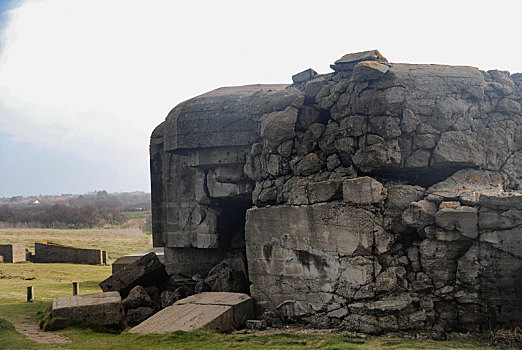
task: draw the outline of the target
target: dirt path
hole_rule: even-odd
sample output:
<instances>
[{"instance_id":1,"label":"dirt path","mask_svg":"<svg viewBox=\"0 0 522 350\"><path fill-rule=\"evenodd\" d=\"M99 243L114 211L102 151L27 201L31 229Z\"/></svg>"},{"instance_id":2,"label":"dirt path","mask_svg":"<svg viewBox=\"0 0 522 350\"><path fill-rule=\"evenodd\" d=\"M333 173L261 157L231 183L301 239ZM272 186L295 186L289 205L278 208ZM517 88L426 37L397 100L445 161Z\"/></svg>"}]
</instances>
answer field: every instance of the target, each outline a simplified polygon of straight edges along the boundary
<instances>
[{"instance_id":1,"label":"dirt path","mask_svg":"<svg viewBox=\"0 0 522 350\"><path fill-rule=\"evenodd\" d=\"M15 323L14 324L16 331L22 334L31 340L40 343L70 343L70 340L64 336L55 332L46 332L42 331L34 321L28 320L23 320L23 321Z\"/></svg>"}]
</instances>

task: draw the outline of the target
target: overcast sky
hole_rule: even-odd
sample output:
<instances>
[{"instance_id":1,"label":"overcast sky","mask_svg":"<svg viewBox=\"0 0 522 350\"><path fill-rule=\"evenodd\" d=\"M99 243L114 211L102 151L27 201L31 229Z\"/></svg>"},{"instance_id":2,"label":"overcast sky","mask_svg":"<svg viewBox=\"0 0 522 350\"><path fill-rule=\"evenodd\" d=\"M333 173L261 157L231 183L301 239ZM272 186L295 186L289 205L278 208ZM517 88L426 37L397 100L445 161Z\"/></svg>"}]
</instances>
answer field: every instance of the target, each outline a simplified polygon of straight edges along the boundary
<instances>
[{"instance_id":1,"label":"overcast sky","mask_svg":"<svg viewBox=\"0 0 522 350\"><path fill-rule=\"evenodd\" d=\"M291 75L310 67L321 73L330 72L329 64L347 53L377 48L390 62L454 64L522 72L521 17L522 1L399 1L222 1L48 0L0 1L0 196L43 194L78 193L102 189L112 192L140 190L149 191L148 143L150 134L176 104L217 87L258 83L291 83Z\"/></svg>"}]
</instances>

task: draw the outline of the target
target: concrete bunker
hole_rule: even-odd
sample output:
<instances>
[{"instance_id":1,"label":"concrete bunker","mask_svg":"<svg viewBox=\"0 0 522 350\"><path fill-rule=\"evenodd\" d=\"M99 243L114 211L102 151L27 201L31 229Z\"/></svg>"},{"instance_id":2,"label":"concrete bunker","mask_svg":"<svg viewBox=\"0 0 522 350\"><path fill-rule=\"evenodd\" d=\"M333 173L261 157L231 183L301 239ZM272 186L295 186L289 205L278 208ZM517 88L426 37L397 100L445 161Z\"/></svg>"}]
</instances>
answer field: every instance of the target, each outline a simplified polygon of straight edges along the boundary
<instances>
[{"instance_id":1,"label":"concrete bunker","mask_svg":"<svg viewBox=\"0 0 522 350\"><path fill-rule=\"evenodd\" d=\"M522 239L522 74L457 66L396 64L388 62L377 50L347 55L332 64L333 73L320 75L310 70L294 75L292 85L254 85L217 89L177 105L151 135L151 171L154 245L165 247L165 264L169 275L205 276L221 261L243 261L245 248L247 264L244 268L259 316L272 323L297 322L319 327L336 327L368 333L396 331L483 331L499 327L514 327L522 325L522 300L520 282Z\"/></svg>"}]
</instances>

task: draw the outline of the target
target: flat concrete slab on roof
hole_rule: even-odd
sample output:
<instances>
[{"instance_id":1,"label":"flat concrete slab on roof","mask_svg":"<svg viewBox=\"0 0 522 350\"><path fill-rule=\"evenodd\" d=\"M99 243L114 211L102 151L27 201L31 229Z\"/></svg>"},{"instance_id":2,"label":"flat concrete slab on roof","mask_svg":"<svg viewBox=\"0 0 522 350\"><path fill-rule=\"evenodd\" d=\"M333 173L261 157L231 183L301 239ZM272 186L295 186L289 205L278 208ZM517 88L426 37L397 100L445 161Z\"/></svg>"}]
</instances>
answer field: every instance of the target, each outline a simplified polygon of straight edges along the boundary
<instances>
[{"instance_id":1,"label":"flat concrete slab on roof","mask_svg":"<svg viewBox=\"0 0 522 350\"><path fill-rule=\"evenodd\" d=\"M204 292L178 301L173 305L166 308L157 313L129 331L131 333L147 334L152 333L167 333L179 330L188 331L200 328L205 328L221 332L225 332L240 328L244 326L247 319L252 319L254 316L254 307L253 300L250 296L240 293L214 292Z\"/></svg>"}]
</instances>

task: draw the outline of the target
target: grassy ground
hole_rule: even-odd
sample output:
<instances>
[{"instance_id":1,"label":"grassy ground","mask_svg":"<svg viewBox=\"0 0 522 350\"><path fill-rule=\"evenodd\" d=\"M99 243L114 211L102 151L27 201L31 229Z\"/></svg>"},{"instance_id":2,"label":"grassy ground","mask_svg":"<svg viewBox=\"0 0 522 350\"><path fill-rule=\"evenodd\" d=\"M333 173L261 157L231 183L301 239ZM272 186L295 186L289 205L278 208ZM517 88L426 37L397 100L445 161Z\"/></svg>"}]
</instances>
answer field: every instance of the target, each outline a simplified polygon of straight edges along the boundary
<instances>
[{"instance_id":1,"label":"grassy ground","mask_svg":"<svg viewBox=\"0 0 522 350\"><path fill-rule=\"evenodd\" d=\"M34 253L34 243L41 241L52 241L60 244L73 246L83 248L93 248L109 250L109 259L113 260L120 256L146 250L152 248L152 238L137 228L130 227L122 229L115 228L109 229L48 229L30 228L0 229L0 244L9 243L21 243L28 249Z\"/></svg>"},{"instance_id":2,"label":"grassy ground","mask_svg":"<svg viewBox=\"0 0 522 350\"><path fill-rule=\"evenodd\" d=\"M66 344L38 343L29 340L1 320L3 318L13 323L20 322L36 322L34 317L38 311L42 311L49 307L53 297L70 296L72 291L71 281L80 281L80 295L100 292L98 282L109 276L111 272L110 266L99 266L68 264L36 264L28 263L4 264L0 263L0 349L123 349L127 350L142 349L319 349L327 350L342 349L494 349L486 345L471 341L447 341L415 340L391 338L359 338L340 332L329 333L269 332L246 334L218 334L205 330L190 332L176 332L165 335L140 335L125 333L119 335L99 333L86 329L69 328L58 332L72 341ZM105 230L61 230L21 229L11 230L0 230L0 242L19 242L26 243L41 240L51 240L64 244L69 244L82 247L103 247L122 254L144 250L150 247L150 238L144 236L132 238L124 235L114 235L109 239L110 235ZM26 287L31 285L35 287L35 302L25 303Z\"/></svg>"},{"instance_id":3,"label":"grassy ground","mask_svg":"<svg viewBox=\"0 0 522 350\"><path fill-rule=\"evenodd\" d=\"M239 335L223 335L204 330L189 332L175 332L165 335L138 335L126 333L118 335L95 333L89 330L69 329L60 332L73 341L68 344L38 344L28 341L13 331L0 331L0 339L5 339L3 348L0 341L0 349L12 348L21 349L123 349L130 350L153 349L192 349L196 350L223 349L235 349L254 350L279 349L283 350L300 349L342 350L354 349L358 350L381 349L431 349L435 350L454 349L494 349L476 343L468 342L443 342L439 341L384 338L375 338L367 339L354 337L343 334L323 334L319 333L307 334L288 333Z\"/></svg>"}]
</instances>

